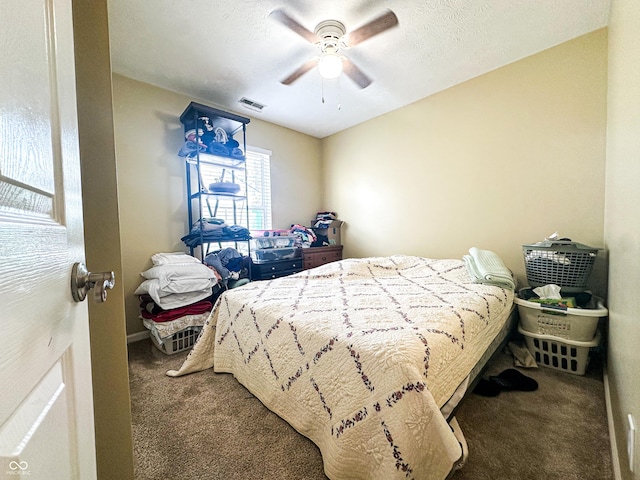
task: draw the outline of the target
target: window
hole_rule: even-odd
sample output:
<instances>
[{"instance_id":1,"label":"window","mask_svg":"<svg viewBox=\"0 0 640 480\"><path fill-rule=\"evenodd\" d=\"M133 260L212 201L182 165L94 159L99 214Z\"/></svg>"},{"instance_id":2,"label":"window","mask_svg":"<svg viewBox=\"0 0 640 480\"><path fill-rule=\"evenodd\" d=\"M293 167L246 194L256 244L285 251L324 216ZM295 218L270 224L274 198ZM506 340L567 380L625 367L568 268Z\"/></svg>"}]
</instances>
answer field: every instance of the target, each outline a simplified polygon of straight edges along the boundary
<instances>
[{"instance_id":1,"label":"window","mask_svg":"<svg viewBox=\"0 0 640 480\"><path fill-rule=\"evenodd\" d=\"M271 155L270 151L254 147L247 147L246 158L247 188L249 222L246 221L247 210L244 202L223 202L217 203L214 198L206 197L202 205L202 217L213 217L225 220L226 224L248 226L249 230L264 230L272 228L271 209L270 164ZM223 173L224 178L220 178L220 168L201 163L202 186L221 181L231 181L240 185L241 189L238 195L245 196L243 179L238 177L239 173L231 168Z\"/></svg>"},{"instance_id":2,"label":"window","mask_svg":"<svg viewBox=\"0 0 640 480\"><path fill-rule=\"evenodd\" d=\"M260 149L253 147L248 147L246 156L248 180L247 181L249 192L248 191L249 219L249 230L267 230L272 228L271 201L270 166L271 151Z\"/></svg>"}]
</instances>

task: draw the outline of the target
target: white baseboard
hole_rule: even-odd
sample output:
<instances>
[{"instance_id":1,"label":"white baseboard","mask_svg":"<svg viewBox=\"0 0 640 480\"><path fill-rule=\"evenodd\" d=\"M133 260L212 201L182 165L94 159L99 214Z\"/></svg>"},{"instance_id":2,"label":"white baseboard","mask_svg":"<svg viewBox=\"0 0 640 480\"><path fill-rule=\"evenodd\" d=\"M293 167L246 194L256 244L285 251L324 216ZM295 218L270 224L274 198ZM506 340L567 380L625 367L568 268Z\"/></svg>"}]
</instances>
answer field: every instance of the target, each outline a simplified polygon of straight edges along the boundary
<instances>
[{"instance_id":1,"label":"white baseboard","mask_svg":"<svg viewBox=\"0 0 640 480\"><path fill-rule=\"evenodd\" d=\"M608 372L605 364L604 366L603 375L606 408L610 441L614 480L622 480L620 464L614 424L610 393Z\"/></svg>"},{"instance_id":2,"label":"white baseboard","mask_svg":"<svg viewBox=\"0 0 640 480\"><path fill-rule=\"evenodd\" d=\"M149 338L149 332L150 331L147 330L143 331L127 335L127 344L143 340Z\"/></svg>"}]
</instances>

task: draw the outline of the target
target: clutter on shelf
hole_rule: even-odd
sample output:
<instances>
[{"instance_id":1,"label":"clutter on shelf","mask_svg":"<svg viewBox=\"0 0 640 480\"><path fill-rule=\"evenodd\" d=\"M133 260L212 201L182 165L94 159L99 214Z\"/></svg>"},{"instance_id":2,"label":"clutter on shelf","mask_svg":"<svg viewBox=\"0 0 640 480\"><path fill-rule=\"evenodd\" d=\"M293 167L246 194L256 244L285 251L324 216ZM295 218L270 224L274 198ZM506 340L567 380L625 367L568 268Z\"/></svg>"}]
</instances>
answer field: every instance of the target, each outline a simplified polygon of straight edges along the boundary
<instances>
[{"instance_id":1,"label":"clutter on shelf","mask_svg":"<svg viewBox=\"0 0 640 480\"><path fill-rule=\"evenodd\" d=\"M210 118L204 115L198 117L195 125L192 121L185 124L185 142L179 150L178 155L184 157L194 157L198 153L209 153L213 155L240 159L244 159L244 153L238 141L234 139L232 135L228 133L222 128L218 126L214 126Z\"/></svg>"},{"instance_id":2,"label":"clutter on shelf","mask_svg":"<svg viewBox=\"0 0 640 480\"><path fill-rule=\"evenodd\" d=\"M242 240L248 240L251 238L250 231L245 227L241 225L229 225L222 219L208 217L204 217L193 224L189 234L185 235L181 239L188 247L197 247L201 242L216 242Z\"/></svg>"},{"instance_id":3,"label":"clutter on shelf","mask_svg":"<svg viewBox=\"0 0 640 480\"><path fill-rule=\"evenodd\" d=\"M246 126L250 123L250 119L242 116L197 103L192 101L180 116L180 121L184 127L185 143L181 148L179 155L185 157L186 171L186 200L189 231L181 239L189 249L190 254L203 260L213 250L229 246L237 248L248 254L250 236L249 227L249 207L247 197L247 167L245 159L246 141Z\"/></svg>"},{"instance_id":4,"label":"clutter on shelf","mask_svg":"<svg viewBox=\"0 0 640 480\"><path fill-rule=\"evenodd\" d=\"M223 181L220 179L213 183L209 184L208 189L209 192L233 195L239 193L241 189L240 185L234 182L230 181Z\"/></svg>"}]
</instances>

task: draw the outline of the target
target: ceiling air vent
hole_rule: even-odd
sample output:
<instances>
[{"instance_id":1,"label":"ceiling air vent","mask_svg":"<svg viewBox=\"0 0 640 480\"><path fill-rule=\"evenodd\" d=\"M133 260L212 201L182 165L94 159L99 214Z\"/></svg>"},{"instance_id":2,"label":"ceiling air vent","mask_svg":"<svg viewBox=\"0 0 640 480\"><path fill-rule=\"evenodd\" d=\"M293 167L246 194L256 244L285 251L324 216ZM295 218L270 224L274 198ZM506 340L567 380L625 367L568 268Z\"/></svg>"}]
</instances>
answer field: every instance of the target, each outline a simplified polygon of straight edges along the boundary
<instances>
[{"instance_id":1,"label":"ceiling air vent","mask_svg":"<svg viewBox=\"0 0 640 480\"><path fill-rule=\"evenodd\" d=\"M242 97L238 102L248 109L260 112L265 108L265 105L264 105L252 100L245 97Z\"/></svg>"}]
</instances>

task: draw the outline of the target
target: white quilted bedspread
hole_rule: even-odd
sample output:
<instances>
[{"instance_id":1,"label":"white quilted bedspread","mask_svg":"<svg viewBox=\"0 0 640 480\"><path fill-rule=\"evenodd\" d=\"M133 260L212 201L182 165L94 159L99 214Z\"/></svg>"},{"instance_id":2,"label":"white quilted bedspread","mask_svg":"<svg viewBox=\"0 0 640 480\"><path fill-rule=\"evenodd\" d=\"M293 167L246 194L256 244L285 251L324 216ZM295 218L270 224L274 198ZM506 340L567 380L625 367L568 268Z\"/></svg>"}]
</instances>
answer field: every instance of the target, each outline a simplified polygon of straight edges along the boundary
<instances>
[{"instance_id":1,"label":"white quilted bedspread","mask_svg":"<svg viewBox=\"0 0 640 480\"><path fill-rule=\"evenodd\" d=\"M445 479L461 455L461 447L439 410L474 366L509 316L514 292L497 287L472 283L462 260L438 260L407 256L394 256L381 258L347 259L276 280L255 282L222 294L198 341L179 371L166 372L173 377L213 367L216 372L230 372L270 409L319 446L327 476L333 479Z\"/></svg>"}]
</instances>

